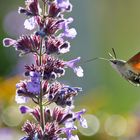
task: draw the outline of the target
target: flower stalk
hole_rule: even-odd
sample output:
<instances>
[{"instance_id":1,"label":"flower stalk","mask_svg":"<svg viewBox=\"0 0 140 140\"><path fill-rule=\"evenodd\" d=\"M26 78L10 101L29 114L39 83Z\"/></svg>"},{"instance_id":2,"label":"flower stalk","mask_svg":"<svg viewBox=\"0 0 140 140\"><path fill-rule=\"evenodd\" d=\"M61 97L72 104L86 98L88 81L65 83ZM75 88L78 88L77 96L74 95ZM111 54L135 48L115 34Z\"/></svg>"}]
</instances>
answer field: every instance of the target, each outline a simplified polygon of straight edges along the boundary
<instances>
[{"instance_id":1,"label":"flower stalk","mask_svg":"<svg viewBox=\"0 0 140 140\"><path fill-rule=\"evenodd\" d=\"M43 93L42 88L40 88L40 96L39 100L40 112L41 118L40 122L41 120L40 124L41 124L43 131L44 129L44 120L43 113L44 115L43 106L42 99L43 97ZM42 46L43 38L41 39L40 52L39 58L40 60L40 67L42 64ZM43 87L42 86L42 76L40 79L40 87Z\"/></svg>"}]
</instances>

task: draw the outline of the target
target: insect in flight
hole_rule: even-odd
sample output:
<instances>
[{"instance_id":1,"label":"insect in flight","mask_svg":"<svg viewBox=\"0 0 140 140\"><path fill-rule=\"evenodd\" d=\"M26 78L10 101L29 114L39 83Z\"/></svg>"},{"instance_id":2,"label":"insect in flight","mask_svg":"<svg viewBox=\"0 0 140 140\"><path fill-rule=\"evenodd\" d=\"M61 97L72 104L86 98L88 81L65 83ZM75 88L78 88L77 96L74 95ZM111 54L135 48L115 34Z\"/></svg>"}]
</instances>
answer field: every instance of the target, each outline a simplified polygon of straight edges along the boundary
<instances>
[{"instance_id":1,"label":"insect in flight","mask_svg":"<svg viewBox=\"0 0 140 140\"><path fill-rule=\"evenodd\" d=\"M117 59L116 54L113 48L112 49L114 56L109 53L109 54L111 58L112 59L100 58L96 58L88 60L86 61L89 62L97 59L101 59L104 60L109 61L112 67L124 78L131 83L136 86L140 86L140 52L139 52L128 60L129 61L120 60L122 59Z\"/></svg>"}]
</instances>

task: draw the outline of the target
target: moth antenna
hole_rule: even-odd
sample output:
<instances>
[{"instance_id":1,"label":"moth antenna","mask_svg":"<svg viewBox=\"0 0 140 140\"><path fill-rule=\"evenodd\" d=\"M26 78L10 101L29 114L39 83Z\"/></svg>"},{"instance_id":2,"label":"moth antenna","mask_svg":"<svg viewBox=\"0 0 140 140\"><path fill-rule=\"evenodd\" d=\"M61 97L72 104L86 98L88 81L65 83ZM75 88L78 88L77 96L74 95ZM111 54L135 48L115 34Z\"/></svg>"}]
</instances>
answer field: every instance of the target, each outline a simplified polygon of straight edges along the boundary
<instances>
[{"instance_id":1,"label":"moth antenna","mask_svg":"<svg viewBox=\"0 0 140 140\"><path fill-rule=\"evenodd\" d=\"M114 48L112 48L113 54L114 54L114 58L117 59L116 53Z\"/></svg>"},{"instance_id":2,"label":"moth antenna","mask_svg":"<svg viewBox=\"0 0 140 140\"><path fill-rule=\"evenodd\" d=\"M113 59L115 59L115 57L110 53L107 54Z\"/></svg>"},{"instance_id":3,"label":"moth antenna","mask_svg":"<svg viewBox=\"0 0 140 140\"><path fill-rule=\"evenodd\" d=\"M117 59L116 53L114 48L112 48L113 55L111 53L108 53L109 55L112 59ZM113 56L114 55L114 56Z\"/></svg>"}]
</instances>

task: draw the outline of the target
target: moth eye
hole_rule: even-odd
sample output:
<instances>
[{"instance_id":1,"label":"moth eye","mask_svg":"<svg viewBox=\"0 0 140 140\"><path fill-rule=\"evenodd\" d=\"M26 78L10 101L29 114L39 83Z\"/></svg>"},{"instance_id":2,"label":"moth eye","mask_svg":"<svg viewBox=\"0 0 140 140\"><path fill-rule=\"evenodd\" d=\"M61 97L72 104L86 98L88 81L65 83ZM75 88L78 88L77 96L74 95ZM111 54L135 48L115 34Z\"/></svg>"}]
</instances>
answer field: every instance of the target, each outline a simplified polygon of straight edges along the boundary
<instances>
[{"instance_id":1,"label":"moth eye","mask_svg":"<svg viewBox=\"0 0 140 140\"><path fill-rule=\"evenodd\" d=\"M117 61L113 61L113 64L117 64Z\"/></svg>"},{"instance_id":2,"label":"moth eye","mask_svg":"<svg viewBox=\"0 0 140 140\"><path fill-rule=\"evenodd\" d=\"M111 63L116 64L117 64L117 61L115 60L110 60Z\"/></svg>"}]
</instances>

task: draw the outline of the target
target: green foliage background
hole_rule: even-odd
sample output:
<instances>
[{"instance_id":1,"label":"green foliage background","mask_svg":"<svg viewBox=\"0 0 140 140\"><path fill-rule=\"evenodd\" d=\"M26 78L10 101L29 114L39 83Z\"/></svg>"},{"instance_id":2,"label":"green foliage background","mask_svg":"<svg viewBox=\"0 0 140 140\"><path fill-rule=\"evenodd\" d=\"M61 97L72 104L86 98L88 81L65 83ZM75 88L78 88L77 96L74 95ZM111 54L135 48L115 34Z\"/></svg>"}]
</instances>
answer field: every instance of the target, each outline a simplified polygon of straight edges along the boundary
<instances>
[{"instance_id":1,"label":"green foliage background","mask_svg":"<svg viewBox=\"0 0 140 140\"><path fill-rule=\"evenodd\" d=\"M102 118L102 114L119 114L125 117L135 116L136 113L140 111L140 87L135 87L126 81L116 73L108 63L103 61L98 60L93 62L87 63L82 63L85 61L92 58L97 57L103 57L108 58L108 52L111 52L111 48L116 49L117 57L121 59L127 60L136 53L140 51L140 0L74 0L76 1L70 0L73 4L73 12L69 14L71 16L75 18L73 25L77 30L78 34L77 38L71 42L72 47L70 53L64 56L66 60L68 60L78 56L82 56L82 60L81 64L85 71L85 75L83 79L78 79L71 70L67 70L65 78L59 80L65 81L65 82L75 86L79 86L83 87L83 92L79 98L78 96L75 102L81 109L83 107L87 109L87 113L96 115L100 120L104 119ZM13 48L9 49L2 47L2 39L9 36L3 29L3 21L6 14L12 10L18 9L19 4L21 7L24 3L24 1L12 0L2 0L0 6L1 11L0 14L0 56L0 76L1 82L9 77L14 77L15 75L11 73L16 67L19 58L17 56ZM93 136L89 137L81 136L82 140L124 140L123 138L110 137L104 132L100 132ZM14 26L14 22L12 26L10 27ZM3 94L8 95L4 93L0 93ZM2 103L4 101L1 99ZM103 124L100 126L103 127ZM14 101L11 103L12 105Z\"/></svg>"}]
</instances>

